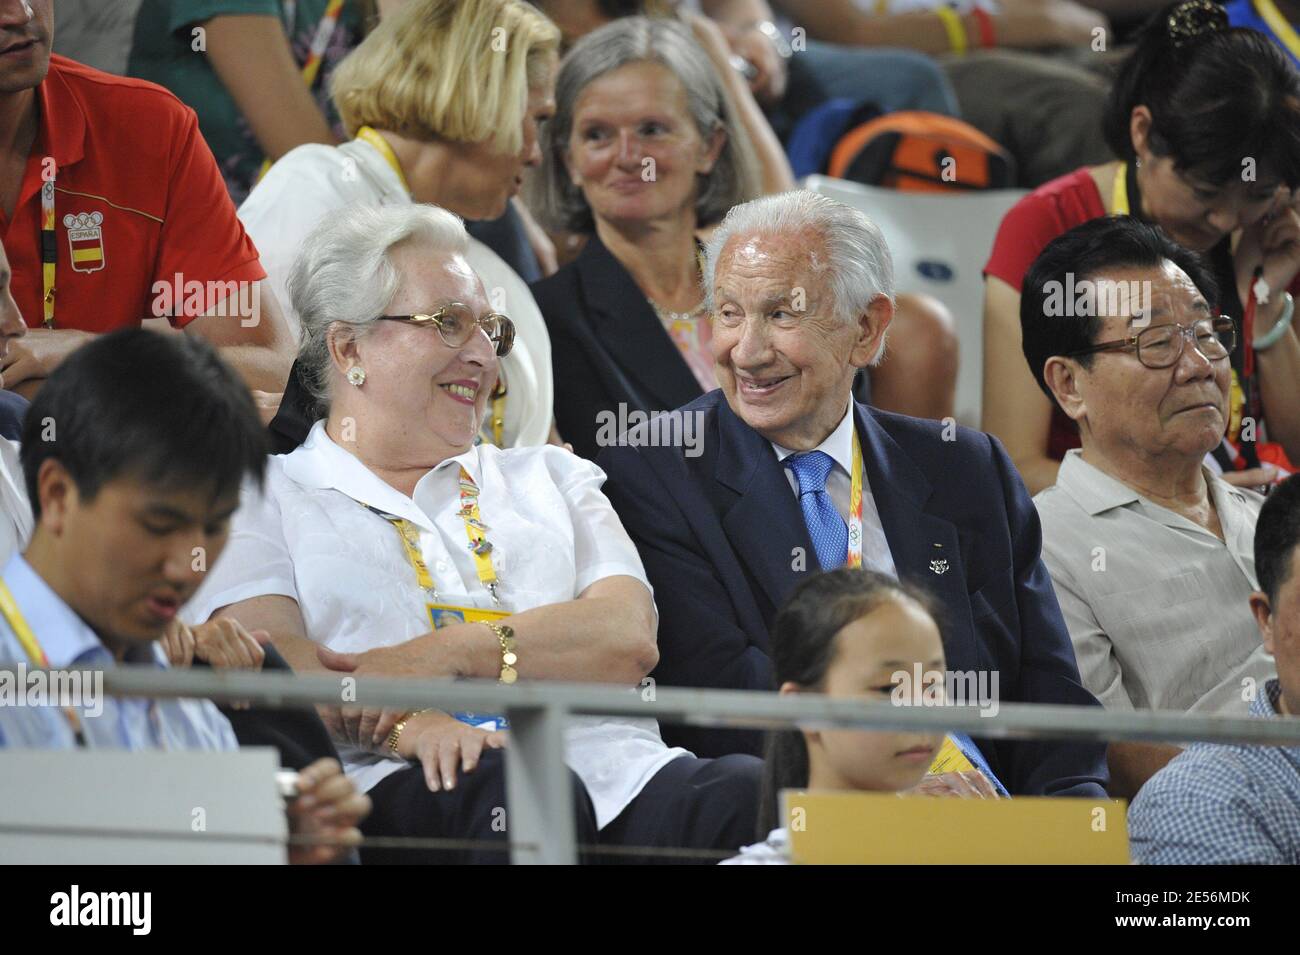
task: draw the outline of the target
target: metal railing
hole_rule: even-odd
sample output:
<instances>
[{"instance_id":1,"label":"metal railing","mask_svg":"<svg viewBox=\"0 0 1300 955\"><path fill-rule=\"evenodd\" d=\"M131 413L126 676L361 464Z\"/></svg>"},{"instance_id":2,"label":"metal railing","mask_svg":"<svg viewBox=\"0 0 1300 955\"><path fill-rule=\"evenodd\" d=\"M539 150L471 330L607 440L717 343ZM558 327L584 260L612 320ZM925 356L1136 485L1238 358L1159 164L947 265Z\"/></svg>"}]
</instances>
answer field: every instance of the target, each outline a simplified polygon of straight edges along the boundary
<instances>
[{"instance_id":1,"label":"metal railing","mask_svg":"<svg viewBox=\"0 0 1300 955\"><path fill-rule=\"evenodd\" d=\"M272 707L355 706L505 713L510 723L511 743L505 750L512 861L519 863L576 863L572 786L564 760L566 723L573 716L602 715L656 719L663 723L720 728L839 728L900 731L961 732L984 738L1160 741L1300 745L1300 718L1265 720L1162 711L1107 711L1099 707L999 703L995 713L972 706L895 706L887 703L829 698L812 694L788 696L767 692L661 687L627 688L594 684L531 682L506 686L487 680L398 679L334 674L162 669L125 666L103 670L103 691L108 696L197 697L221 702L244 701ZM12 667L0 667L0 673L18 674Z\"/></svg>"}]
</instances>

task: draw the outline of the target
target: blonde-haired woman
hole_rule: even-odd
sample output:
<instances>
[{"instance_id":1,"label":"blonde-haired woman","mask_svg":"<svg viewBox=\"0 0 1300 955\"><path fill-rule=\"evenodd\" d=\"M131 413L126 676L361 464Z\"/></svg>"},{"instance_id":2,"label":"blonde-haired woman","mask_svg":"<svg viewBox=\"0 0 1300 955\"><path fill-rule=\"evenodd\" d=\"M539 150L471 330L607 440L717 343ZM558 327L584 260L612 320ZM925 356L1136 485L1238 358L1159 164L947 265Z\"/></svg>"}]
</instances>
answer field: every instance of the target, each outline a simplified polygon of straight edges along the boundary
<instances>
[{"instance_id":1,"label":"blonde-haired woman","mask_svg":"<svg viewBox=\"0 0 1300 955\"><path fill-rule=\"evenodd\" d=\"M349 205L435 204L468 219L496 219L521 186L524 168L539 163L538 126L554 112L553 87L559 39L555 26L522 0L410 0L383 21L336 70L330 88L350 141L336 147L310 143L293 150L273 166L238 212L258 248L270 281L296 332L299 318L289 306L286 281L302 240L320 221ZM483 439L502 446L539 445L551 439L553 392L549 336L528 287L497 254L472 239L467 259L486 285L494 310L509 314L519 332L515 348L502 364L502 377L483 428ZM295 366L281 409L271 426L278 449L288 451L300 444L318 415L314 401L302 386Z\"/></svg>"}]
</instances>

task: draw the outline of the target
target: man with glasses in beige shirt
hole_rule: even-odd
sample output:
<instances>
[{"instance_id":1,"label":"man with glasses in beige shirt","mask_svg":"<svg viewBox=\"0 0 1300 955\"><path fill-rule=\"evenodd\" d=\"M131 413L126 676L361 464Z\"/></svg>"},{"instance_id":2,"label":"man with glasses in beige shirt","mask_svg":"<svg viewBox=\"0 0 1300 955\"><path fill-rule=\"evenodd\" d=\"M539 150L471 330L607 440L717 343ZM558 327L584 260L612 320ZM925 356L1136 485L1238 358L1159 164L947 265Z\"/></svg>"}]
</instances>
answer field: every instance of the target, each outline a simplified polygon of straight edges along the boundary
<instances>
[{"instance_id":1,"label":"man with glasses in beige shirt","mask_svg":"<svg viewBox=\"0 0 1300 955\"><path fill-rule=\"evenodd\" d=\"M1082 448L1065 456L1056 484L1035 497L1043 528L1043 554L1073 641L1083 682L1108 708L1180 710L1245 716L1259 687L1275 675L1274 661L1261 648L1252 618L1244 609L1257 584L1253 555L1254 529L1263 499L1259 493L1229 485L1202 465L1225 433L1230 407L1230 356L1238 330L1233 320L1211 311L1218 291L1203 262L1140 220L1126 217L1092 220L1049 243L1026 277L1021 305L1023 348L1037 381L1080 429ZM1151 775L1181 751L1175 745L1116 742L1108 750L1113 795L1131 797Z\"/></svg>"}]
</instances>

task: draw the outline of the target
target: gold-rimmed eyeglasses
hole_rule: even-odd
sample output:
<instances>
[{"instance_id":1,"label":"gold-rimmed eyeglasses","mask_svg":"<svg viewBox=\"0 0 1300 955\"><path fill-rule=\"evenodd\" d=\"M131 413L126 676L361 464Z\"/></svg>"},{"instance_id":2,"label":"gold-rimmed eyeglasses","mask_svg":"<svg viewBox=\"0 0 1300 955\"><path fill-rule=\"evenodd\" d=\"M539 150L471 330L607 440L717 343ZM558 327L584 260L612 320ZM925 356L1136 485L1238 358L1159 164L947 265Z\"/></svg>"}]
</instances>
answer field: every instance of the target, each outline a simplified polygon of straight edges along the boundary
<instances>
[{"instance_id":1,"label":"gold-rimmed eyeglasses","mask_svg":"<svg viewBox=\"0 0 1300 955\"><path fill-rule=\"evenodd\" d=\"M377 316L381 320L399 321L414 325L436 327L442 340L451 348L462 348L471 338L477 329L482 329L492 344L498 357L504 357L509 354L513 346L515 335L515 327L511 319L502 314L493 312L477 318L469 306L458 302L451 302L428 314L392 315Z\"/></svg>"},{"instance_id":2,"label":"gold-rimmed eyeglasses","mask_svg":"<svg viewBox=\"0 0 1300 955\"><path fill-rule=\"evenodd\" d=\"M1220 360L1229 356L1236 346L1236 322L1226 315L1198 320L1190 325L1170 324L1149 327L1128 338L1109 341L1069 353L1064 357L1076 357L1111 350L1135 350L1139 361L1148 368L1160 369L1172 366L1179 360L1188 341L1192 341L1198 352L1209 361Z\"/></svg>"}]
</instances>

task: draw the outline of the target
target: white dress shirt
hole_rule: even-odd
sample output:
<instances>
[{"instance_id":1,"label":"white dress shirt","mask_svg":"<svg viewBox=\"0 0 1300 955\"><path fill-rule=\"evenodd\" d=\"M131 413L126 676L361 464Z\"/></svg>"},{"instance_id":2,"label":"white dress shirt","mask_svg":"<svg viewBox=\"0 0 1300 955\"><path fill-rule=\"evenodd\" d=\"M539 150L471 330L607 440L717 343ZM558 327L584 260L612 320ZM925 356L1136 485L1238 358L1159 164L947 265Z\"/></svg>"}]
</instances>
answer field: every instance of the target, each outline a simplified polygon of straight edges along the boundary
<instances>
[{"instance_id":1,"label":"white dress shirt","mask_svg":"<svg viewBox=\"0 0 1300 955\"><path fill-rule=\"evenodd\" d=\"M829 455L835 463L827 478L826 489L836 509L847 525L850 513L851 491L852 445L854 429L854 402L850 400L844 415L834 431L815 449ZM864 462L862 481L863 504L862 513L863 547L862 567L896 578L897 572L868 480ZM773 442L772 447L781 463L798 452L787 449ZM783 469L797 500L799 494L799 484L791 468L787 466Z\"/></svg>"},{"instance_id":2,"label":"white dress shirt","mask_svg":"<svg viewBox=\"0 0 1300 955\"><path fill-rule=\"evenodd\" d=\"M1084 686L1110 709L1163 709L1248 716L1250 701L1276 673L1274 659L1264 651L1247 600L1258 586L1254 562L1254 529L1264 497L1204 472L1225 539L1171 510L1150 501L1119 480L1087 462L1076 448L1064 457L1055 484L1034 496L1043 530L1042 556L1050 574L1072 640Z\"/></svg>"},{"instance_id":3,"label":"white dress shirt","mask_svg":"<svg viewBox=\"0 0 1300 955\"><path fill-rule=\"evenodd\" d=\"M0 566L4 565L12 555L18 552L25 546L33 528L33 520L20 461L17 443L0 437Z\"/></svg>"},{"instance_id":4,"label":"white dress shirt","mask_svg":"<svg viewBox=\"0 0 1300 955\"><path fill-rule=\"evenodd\" d=\"M459 467L464 466L479 487L479 507L491 545L503 610L518 612L575 599L594 582L610 576L632 576L649 588L638 553L600 488L606 477L596 465L554 446L504 450L486 444L443 462L422 477L409 498L384 482L326 434L323 422L317 422L304 445L289 454L270 458L264 495L249 488L233 521L228 546L185 611L187 620L204 621L219 608L261 595L283 595L298 602L310 639L339 652L355 652L402 643L431 630L426 602L396 529L357 500L417 525L422 555L437 587L437 603L497 609L475 571L459 509ZM662 766L688 752L664 745L654 719L573 718L567 736L567 761L588 788L601 827L615 818ZM349 775L363 791L409 763L369 751L343 748L339 751Z\"/></svg>"},{"instance_id":5,"label":"white dress shirt","mask_svg":"<svg viewBox=\"0 0 1300 955\"><path fill-rule=\"evenodd\" d=\"M88 748L195 750L233 750L239 747L231 725L211 701L201 699L87 698L94 690L90 680L83 684L83 706L77 707ZM111 668L117 660L85 622L18 553L8 558L1 575L52 669ZM0 747L70 749L77 745L71 725L59 706L0 705ZM4 617L0 614L0 662L34 666ZM160 642L153 642L128 649L124 662L169 667Z\"/></svg>"},{"instance_id":6,"label":"white dress shirt","mask_svg":"<svg viewBox=\"0 0 1300 955\"><path fill-rule=\"evenodd\" d=\"M287 282L304 238L328 215L351 205L409 205L413 201L395 170L372 145L356 140L336 146L309 144L296 147L275 163L238 209L238 215L257 248L269 281L296 339L301 323L288 294ZM495 252L471 236L465 259L482 280L492 309L506 313L517 327L513 351L501 361L508 388L503 442L509 447L545 444L549 438L553 412L553 383L549 336L544 320L527 285Z\"/></svg>"}]
</instances>

